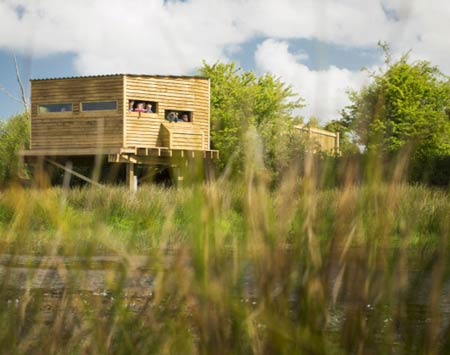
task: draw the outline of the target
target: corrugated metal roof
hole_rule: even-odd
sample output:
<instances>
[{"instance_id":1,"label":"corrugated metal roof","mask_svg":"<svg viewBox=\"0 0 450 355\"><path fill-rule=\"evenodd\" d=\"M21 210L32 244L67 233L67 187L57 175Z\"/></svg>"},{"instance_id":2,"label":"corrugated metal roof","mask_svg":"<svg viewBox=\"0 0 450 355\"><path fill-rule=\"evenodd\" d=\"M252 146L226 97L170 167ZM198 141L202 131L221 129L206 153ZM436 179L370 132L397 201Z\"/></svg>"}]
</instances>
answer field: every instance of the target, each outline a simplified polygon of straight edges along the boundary
<instances>
[{"instance_id":1,"label":"corrugated metal roof","mask_svg":"<svg viewBox=\"0 0 450 355\"><path fill-rule=\"evenodd\" d=\"M61 77L43 78L34 78L29 80L32 81L42 81L53 80L72 79L95 78L107 77L128 76L138 77L139 76L143 77L164 78L183 78L188 79L192 78L199 79L208 79L207 77L201 76L191 76L183 75L185 76L169 75L159 75L137 74L120 74L119 73L115 74L93 75L83 76Z\"/></svg>"}]
</instances>

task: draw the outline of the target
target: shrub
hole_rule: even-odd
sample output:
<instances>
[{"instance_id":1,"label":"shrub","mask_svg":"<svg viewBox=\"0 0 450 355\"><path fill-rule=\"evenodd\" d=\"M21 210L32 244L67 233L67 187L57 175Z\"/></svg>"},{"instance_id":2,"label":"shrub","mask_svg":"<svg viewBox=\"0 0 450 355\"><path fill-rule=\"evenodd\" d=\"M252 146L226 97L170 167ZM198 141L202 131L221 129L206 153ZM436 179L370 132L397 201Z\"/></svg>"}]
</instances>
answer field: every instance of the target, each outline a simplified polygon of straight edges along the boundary
<instances>
[{"instance_id":1,"label":"shrub","mask_svg":"<svg viewBox=\"0 0 450 355\"><path fill-rule=\"evenodd\" d=\"M22 173L22 169L19 155L19 151L29 145L30 129L29 122L25 114L17 115L4 122L0 122L0 185L4 185L18 179L19 175Z\"/></svg>"}]
</instances>

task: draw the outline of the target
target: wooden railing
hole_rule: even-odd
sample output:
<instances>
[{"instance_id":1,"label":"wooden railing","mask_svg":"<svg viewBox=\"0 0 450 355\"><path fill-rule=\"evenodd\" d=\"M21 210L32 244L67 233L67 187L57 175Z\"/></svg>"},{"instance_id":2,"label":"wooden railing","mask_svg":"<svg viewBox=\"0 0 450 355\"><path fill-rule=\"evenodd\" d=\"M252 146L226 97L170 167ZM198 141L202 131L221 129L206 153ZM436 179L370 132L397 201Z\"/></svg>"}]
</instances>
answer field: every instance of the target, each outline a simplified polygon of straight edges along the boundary
<instances>
[{"instance_id":1,"label":"wooden railing","mask_svg":"<svg viewBox=\"0 0 450 355\"><path fill-rule=\"evenodd\" d=\"M161 126L161 139L162 137L161 145L170 149L202 150L206 150L205 145L205 135L200 129L180 123L162 123Z\"/></svg>"},{"instance_id":2,"label":"wooden railing","mask_svg":"<svg viewBox=\"0 0 450 355\"><path fill-rule=\"evenodd\" d=\"M340 154L339 141L339 132L333 132L317 128L310 127L302 125L299 125L294 127L308 135L307 136L308 140L313 141L316 145L318 149L317 150L334 154Z\"/></svg>"}]
</instances>

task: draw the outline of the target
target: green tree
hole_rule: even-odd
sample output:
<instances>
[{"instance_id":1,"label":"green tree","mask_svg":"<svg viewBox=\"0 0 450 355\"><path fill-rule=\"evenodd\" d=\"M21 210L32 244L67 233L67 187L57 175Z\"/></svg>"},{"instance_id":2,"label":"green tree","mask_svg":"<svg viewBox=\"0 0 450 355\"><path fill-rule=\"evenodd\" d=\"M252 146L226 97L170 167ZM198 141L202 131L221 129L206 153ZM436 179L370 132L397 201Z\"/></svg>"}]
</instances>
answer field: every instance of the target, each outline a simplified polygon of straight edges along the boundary
<instances>
[{"instance_id":1,"label":"green tree","mask_svg":"<svg viewBox=\"0 0 450 355\"><path fill-rule=\"evenodd\" d=\"M410 62L409 56L405 55L393 64L388 49L384 47L386 55L386 68L376 73L371 73L372 83L358 92L350 92L351 105L344 110L341 121L345 124L349 124L355 131L358 142L369 150L374 150L391 155L397 153L407 146L412 150L413 162L425 162L438 156L450 156L450 85L449 78L442 73L437 67L426 61Z\"/></svg>"},{"instance_id":2,"label":"green tree","mask_svg":"<svg viewBox=\"0 0 450 355\"><path fill-rule=\"evenodd\" d=\"M0 184L2 185L17 179L20 173L21 165L19 155L19 151L25 148L29 145L29 121L24 113L13 117L6 121L0 121Z\"/></svg>"},{"instance_id":3,"label":"green tree","mask_svg":"<svg viewBox=\"0 0 450 355\"><path fill-rule=\"evenodd\" d=\"M360 151L357 145L353 139L353 135L351 127L345 119L339 120L333 120L327 123L324 127L324 129L333 132L339 133L339 140L340 152L345 155L348 154L352 154L359 153Z\"/></svg>"},{"instance_id":4,"label":"green tree","mask_svg":"<svg viewBox=\"0 0 450 355\"><path fill-rule=\"evenodd\" d=\"M311 116L307 124L305 124L309 127L314 128L322 128L320 122L319 118L315 116Z\"/></svg>"},{"instance_id":5,"label":"green tree","mask_svg":"<svg viewBox=\"0 0 450 355\"><path fill-rule=\"evenodd\" d=\"M269 73L259 77L255 73L244 71L233 63L228 64L218 63L212 65L204 64L199 73L211 79L211 135L213 147L221 151L221 168L231 161L238 171L242 171L242 164L245 151L245 141L244 136L249 127L255 127L262 140L265 164L274 172L284 167L287 163L287 158L292 152L292 137L295 133L293 127L295 120L293 116L293 110L303 107L301 98L292 91L291 87Z\"/></svg>"}]
</instances>

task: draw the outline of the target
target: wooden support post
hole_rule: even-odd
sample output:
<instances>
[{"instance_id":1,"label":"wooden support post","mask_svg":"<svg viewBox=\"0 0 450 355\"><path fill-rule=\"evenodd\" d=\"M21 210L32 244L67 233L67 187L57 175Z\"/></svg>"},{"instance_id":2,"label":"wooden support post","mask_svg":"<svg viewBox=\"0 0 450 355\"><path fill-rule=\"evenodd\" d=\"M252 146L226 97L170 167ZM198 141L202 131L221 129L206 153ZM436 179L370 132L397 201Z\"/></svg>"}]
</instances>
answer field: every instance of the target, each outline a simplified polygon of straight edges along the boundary
<instances>
[{"instance_id":1,"label":"wooden support post","mask_svg":"<svg viewBox=\"0 0 450 355\"><path fill-rule=\"evenodd\" d=\"M215 180L215 170L214 163L213 165L212 160L205 160L204 164L205 173L205 177L207 182L214 182Z\"/></svg>"},{"instance_id":2,"label":"wooden support post","mask_svg":"<svg viewBox=\"0 0 450 355\"><path fill-rule=\"evenodd\" d=\"M49 183L48 178L45 167L45 157L41 156L43 157L38 157L37 161L35 165L34 176L35 185L39 188L43 188L48 187Z\"/></svg>"},{"instance_id":3,"label":"wooden support post","mask_svg":"<svg viewBox=\"0 0 450 355\"><path fill-rule=\"evenodd\" d=\"M180 166L173 166L172 168L173 176L173 180L175 185L177 186L181 186L182 182L183 182L184 178L182 174L182 168L181 170Z\"/></svg>"},{"instance_id":4,"label":"wooden support post","mask_svg":"<svg viewBox=\"0 0 450 355\"><path fill-rule=\"evenodd\" d=\"M340 133L338 132L336 132L335 143L335 152L333 152L337 155L340 155Z\"/></svg>"},{"instance_id":5,"label":"wooden support post","mask_svg":"<svg viewBox=\"0 0 450 355\"><path fill-rule=\"evenodd\" d=\"M135 164L133 163L129 163L126 165L127 169L126 174L126 178L127 184L131 192L136 192L137 190L137 177L135 174Z\"/></svg>"}]
</instances>

